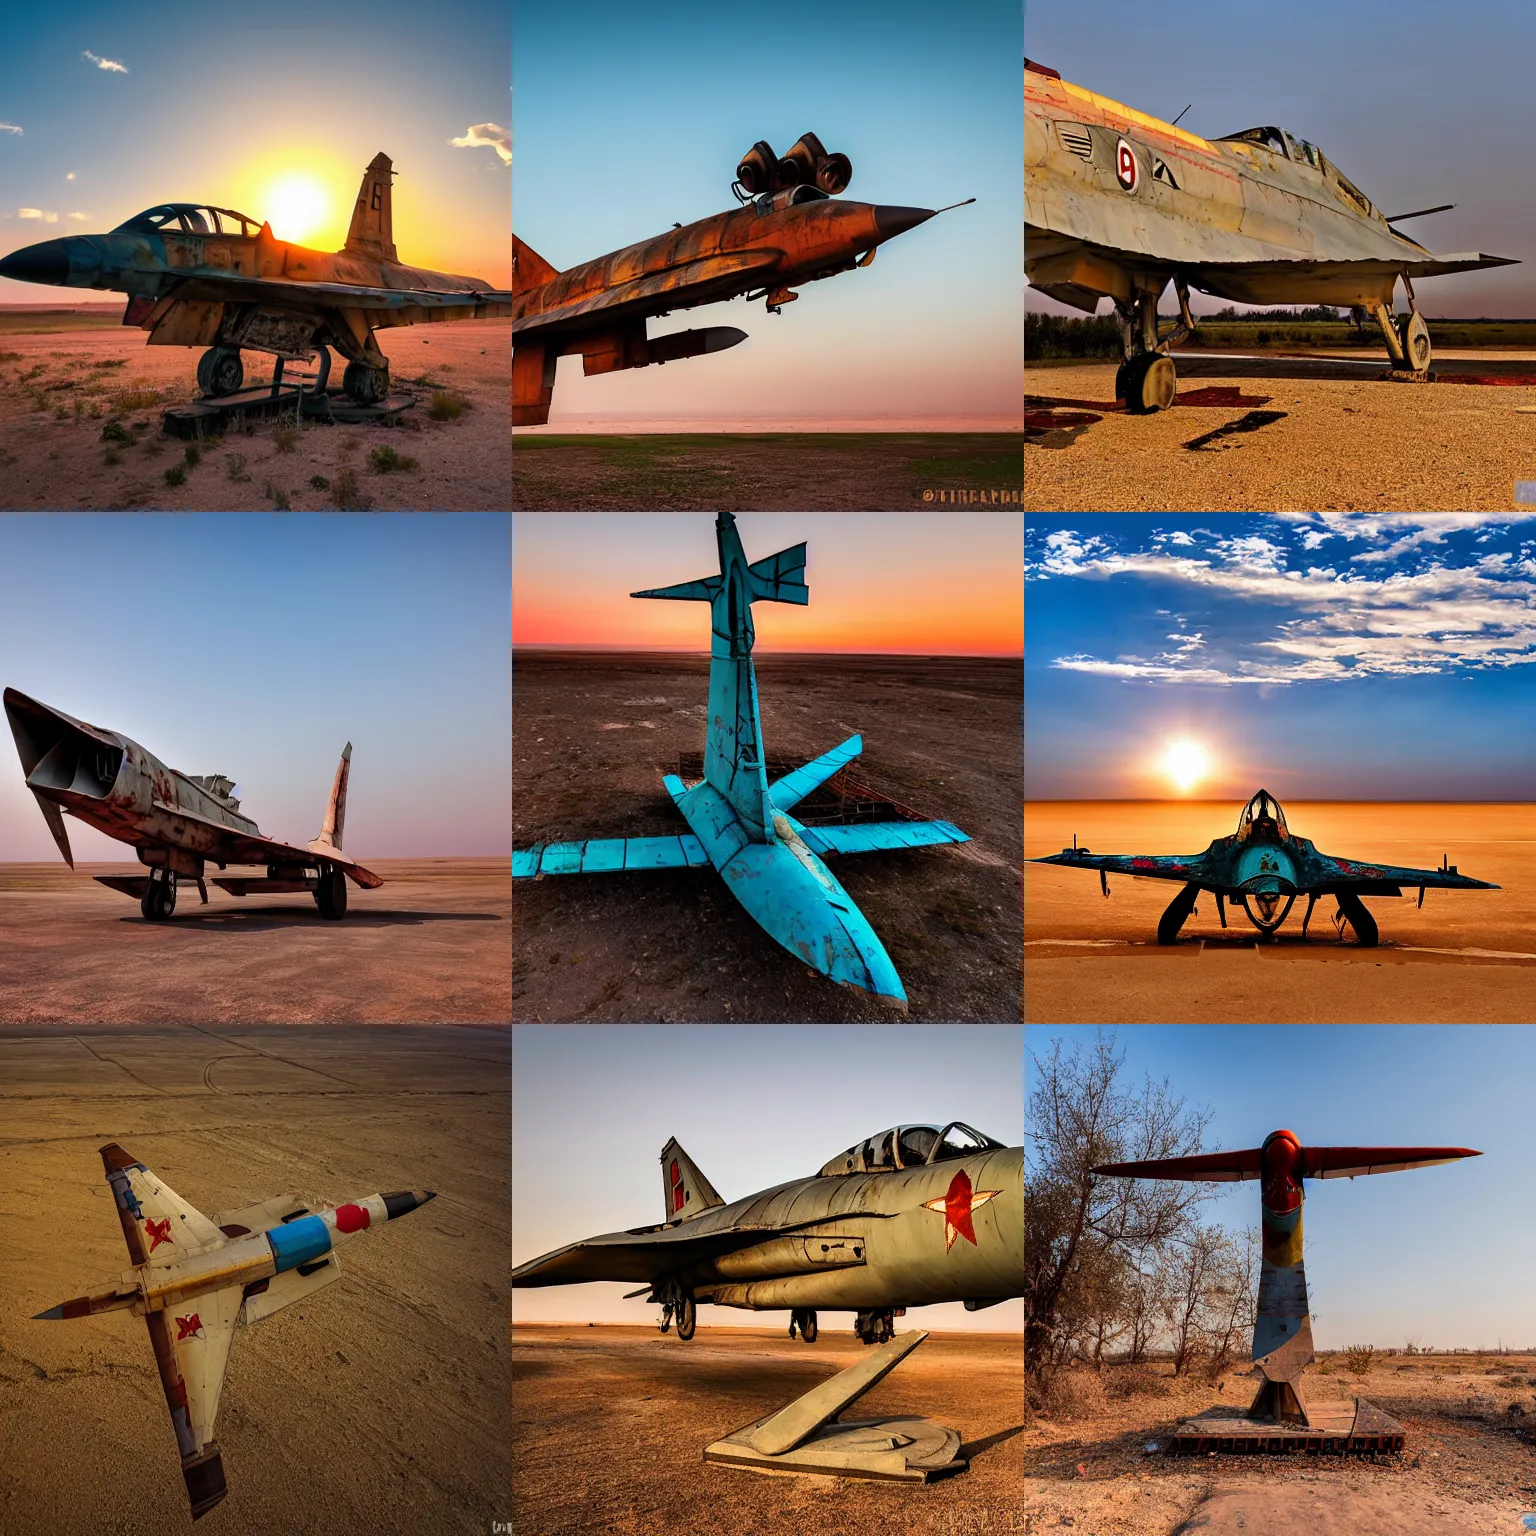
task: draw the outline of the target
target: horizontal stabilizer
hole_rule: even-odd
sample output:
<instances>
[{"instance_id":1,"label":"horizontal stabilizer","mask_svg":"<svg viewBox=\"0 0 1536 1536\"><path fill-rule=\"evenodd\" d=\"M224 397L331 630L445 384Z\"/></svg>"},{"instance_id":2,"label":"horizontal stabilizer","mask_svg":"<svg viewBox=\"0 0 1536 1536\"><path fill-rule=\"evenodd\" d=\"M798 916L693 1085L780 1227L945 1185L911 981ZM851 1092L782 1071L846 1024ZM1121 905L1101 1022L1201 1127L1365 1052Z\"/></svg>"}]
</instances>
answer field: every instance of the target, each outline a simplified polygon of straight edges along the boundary
<instances>
[{"instance_id":1,"label":"horizontal stabilizer","mask_svg":"<svg viewBox=\"0 0 1536 1536\"><path fill-rule=\"evenodd\" d=\"M855 734L827 753L776 781L769 789L769 798L773 808L779 811L788 811L862 752L862 736Z\"/></svg>"},{"instance_id":2,"label":"horizontal stabilizer","mask_svg":"<svg viewBox=\"0 0 1536 1536\"><path fill-rule=\"evenodd\" d=\"M706 867L710 864L698 839L690 833L677 836L623 839L603 839L535 845L527 849L513 851L513 878L536 878L553 874L603 873Z\"/></svg>"},{"instance_id":3,"label":"horizontal stabilizer","mask_svg":"<svg viewBox=\"0 0 1536 1536\"><path fill-rule=\"evenodd\" d=\"M1472 1149L1436 1147L1337 1147L1327 1148L1305 1147L1302 1152L1304 1177L1326 1179L1384 1173L1438 1165L1483 1154Z\"/></svg>"},{"instance_id":4,"label":"horizontal stabilizer","mask_svg":"<svg viewBox=\"0 0 1536 1536\"><path fill-rule=\"evenodd\" d=\"M338 1279L340 1275L338 1256L334 1252L328 1254L314 1268L307 1264L276 1274L246 1290L239 1314L239 1322L244 1326L249 1326L298 1301L307 1299L320 1289Z\"/></svg>"},{"instance_id":5,"label":"horizontal stabilizer","mask_svg":"<svg viewBox=\"0 0 1536 1536\"><path fill-rule=\"evenodd\" d=\"M830 855L915 848L970 841L969 836L947 821L911 822L886 822L850 823L830 826L802 827L800 837L812 851L820 855Z\"/></svg>"},{"instance_id":6,"label":"horizontal stabilizer","mask_svg":"<svg viewBox=\"0 0 1536 1536\"><path fill-rule=\"evenodd\" d=\"M748 565L751 600L766 600L808 605L809 593L804 578L807 561L807 544L803 542Z\"/></svg>"},{"instance_id":7,"label":"horizontal stabilizer","mask_svg":"<svg viewBox=\"0 0 1536 1536\"><path fill-rule=\"evenodd\" d=\"M1262 1168L1262 1147L1245 1150L1097 1166L1091 1170L1094 1174L1118 1177L1170 1179L1206 1182L1229 1182L1259 1179Z\"/></svg>"},{"instance_id":8,"label":"horizontal stabilizer","mask_svg":"<svg viewBox=\"0 0 1536 1536\"><path fill-rule=\"evenodd\" d=\"M722 588L722 577L716 576L675 584L664 588L639 591L630 593L631 598L644 598L678 600L695 600L711 602Z\"/></svg>"}]
</instances>

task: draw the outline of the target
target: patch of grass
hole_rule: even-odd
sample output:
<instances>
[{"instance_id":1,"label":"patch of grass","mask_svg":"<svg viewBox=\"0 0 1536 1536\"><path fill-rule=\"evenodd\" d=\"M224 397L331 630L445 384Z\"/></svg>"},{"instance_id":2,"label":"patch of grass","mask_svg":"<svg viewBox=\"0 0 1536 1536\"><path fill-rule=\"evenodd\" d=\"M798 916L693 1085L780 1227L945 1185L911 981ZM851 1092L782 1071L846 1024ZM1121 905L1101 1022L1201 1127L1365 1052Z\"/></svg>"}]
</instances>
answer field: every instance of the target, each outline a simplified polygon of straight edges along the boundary
<instances>
[{"instance_id":1,"label":"patch of grass","mask_svg":"<svg viewBox=\"0 0 1536 1536\"><path fill-rule=\"evenodd\" d=\"M113 409L124 414L154 406L160 402L161 396L159 390L149 389L131 389L115 394L112 398Z\"/></svg>"},{"instance_id":2,"label":"patch of grass","mask_svg":"<svg viewBox=\"0 0 1536 1536\"><path fill-rule=\"evenodd\" d=\"M426 414L434 421L458 420L470 406L470 402L459 392L438 389L434 393Z\"/></svg>"},{"instance_id":3,"label":"patch of grass","mask_svg":"<svg viewBox=\"0 0 1536 1536\"><path fill-rule=\"evenodd\" d=\"M123 359L105 359L93 362L90 366L93 371L102 371L125 367L127 361Z\"/></svg>"},{"instance_id":4,"label":"patch of grass","mask_svg":"<svg viewBox=\"0 0 1536 1536\"><path fill-rule=\"evenodd\" d=\"M101 413L101 404L97 401L93 400L90 404L88 411L89 417L94 420L100 419Z\"/></svg>"},{"instance_id":5,"label":"patch of grass","mask_svg":"<svg viewBox=\"0 0 1536 1536\"><path fill-rule=\"evenodd\" d=\"M288 492L277 487L273 481L269 480L265 487L265 494L272 502L275 510L286 511L292 509Z\"/></svg>"},{"instance_id":6,"label":"patch of grass","mask_svg":"<svg viewBox=\"0 0 1536 1536\"><path fill-rule=\"evenodd\" d=\"M137 436L118 419L112 419L107 422L101 430L100 436L102 441L122 444L130 446L137 442Z\"/></svg>"},{"instance_id":7,"label":"patch of grass","mask_svg":"<svg viewBox=\"0 0 1536 1536\"><path fill-rule=\"evenodd\" d=\"M340 510L353 511L369 510L372 502L360 492L356 471L349 466L339 472L335 485L337 505Z\"/></svg>"},{"instance_id":8,"label":"patch of grass","mask_svg":"<svg viewBox=\"0 0 1536 1536\"><path fill-rule=\"evenodd\" d=\"M400 455L392 445L383 445L373 449L370 458L373 468L380 473L389 473L395 471L408 471L418 468L418 462L415 458Z\"/></svg>"},{"instance_id":9,"label":"patch of grass","mask_svg":"<svg viewBox=\"0 0 1536 1536\"><path fill-rule=\"evenodd\" d=\"M70 409L61 403L55 407L54 415L57 420L67 420L70 415Z\"/></svg>"},{"instance_id":10,"label":"patch of grass","mask_svg":"<svg viewBox=\"0 0 1536 1536\"><path fill-rule=\"evenodd\" d=\"M164 470L164 479L168 485L178 487L184 484L186 480L186 468L184 464L178 464Z\"/></svg>"},{"instance_id":11,"label":"patch of grass","mask_svg":"<svg viewBox=\"0 0 1536 1536\"><path fill-rule=\"evenodd\" d=\"M229 480L235 483L243 483L249 481L250 477L246 467L246 457L242 454L231 454L226 461L226 473Z\"/></svg>"},{"instance_id":12,"label":"patch of grass","mask_svg":"<svg viewBox=\"0 0 1536 1536\"><path fill-rule=\"evenodd\" d=\"M274 427L271 435L277 452L284 454L293 452L300 440L301 430L298 426L290 423L281 423Z\"/></svg>"},{"instance_id":13,"label":"patch of grass","mask_svg":"<svg viewBox=\"0 0 1536 1536\"><path fill-rule=\"evenodd\" d=\"M25 383L30 381L38 377L46 371L47 367L47 363L38 363L31 369L20 376L20 382Z\"/></svg>"},{"instance_id":14,"label":"patch of grass","mask_svg":"<svg viewBox=\"0 0 1536 1536\"><path fill-rule=\"evenodd\" d=\"M184 451L185 463L188 468L194 468L199 463L203 450L196 442L187 444Z\"/></svg>"},{"instance_id":15,"label":"patch of grass","mask_svg":"<svg viewBox=\"0 0 1536 1536\"><path fill-rule=\"evenodd\" d=\"M115 449L109 449L104 456L104 463L109 467L117 465L121 463L121 454Z\"/></svg>"},{"instance_id":16,"label":"patch of grass","mask_svg":"<svg viewBox=\"0 0 1536 1536\"><path fill-rule=\"evenodd\" d=\"M324 475L316 474L310 477L309 484L313 489L324 491L330 489L330 482Z\"/></svg>"},{"instance_id":17,"label":"patch of grass","mask_svg":"<svg viewBox=\"0 0 1536 1536\"><path fill-rule=\"evenodd\" d=\"M23 354L18 352L10 352L0 352L0 362L14 362L23 360Z\"/></svg>"}]
</instances>

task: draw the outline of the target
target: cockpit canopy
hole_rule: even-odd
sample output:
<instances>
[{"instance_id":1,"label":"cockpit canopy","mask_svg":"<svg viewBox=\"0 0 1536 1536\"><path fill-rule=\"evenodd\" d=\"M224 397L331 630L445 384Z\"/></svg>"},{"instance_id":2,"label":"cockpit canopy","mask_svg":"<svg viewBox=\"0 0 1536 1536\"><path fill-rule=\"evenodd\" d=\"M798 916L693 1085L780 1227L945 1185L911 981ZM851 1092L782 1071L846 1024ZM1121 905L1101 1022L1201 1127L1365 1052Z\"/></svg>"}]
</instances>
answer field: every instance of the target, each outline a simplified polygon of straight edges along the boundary
<instances>
[{"instance_id":1,"label":"cockpit canopy","mask_svg":"<svg viewBox=\"0 0 1536 1536\"><path fill-rule=\"evenodd\" d=\"M942 1128L924 1125L911 1125L892 1128L848 1149L829 1161L820 1171L820 1177L914 1168L971 1155L1004 1145L962 1122L952 1122Z\"/></svg>"},{"instance_id":2,"label":"cockpit canopy","mask_svg":"<svg viewBox=\"0 0 1536 1536\"><path fill-rule=\"evenodd\" d=\"M256 237L261 227L261 222L235 211L203 205L172 204L159 206L146 210L117 227L116 232L162 233Z\"/></svg>"},{"instance_id":3,"label":"cockpit canopy","mask_svg":"<svg viewBox=\"0 0 1536 1536\"><path fill-rule=\"evenodd\" d=\"M754 199L755 211L761 216L791 207L821 200L828 200L829 194L812 185L798 185L788 189L762 194Z\"/></svg>"},{"instance_id":4,"label":"cockpit canopy","mask_svg":"<svg viewBox=\"0 0 1536 1536\"><path fill-rule=\"evenodd\" d=\"M1262 842L1290 842L1290 836L1283 812L1278 803L1267 791L1260 789L1246 805L1239 819L1236 837L1239 844L1252 839Z\"/></svg>"},{"instance_id":5,"label":"cockpit canopy","mask_svg":"<svg viewBox=\"0 0 1536 1536\"><path fill-rule=\"evenodd\" d=\"M1261 126L1224 136L1214 142L1243 142L1255 144L1297 164L1306 164L1321 173L1332 183L1367 217L1375 213L1374 205L1338 168L1326 159L1320 149L1309 142L1275 126Z\"/></svg>"}]
</instances>

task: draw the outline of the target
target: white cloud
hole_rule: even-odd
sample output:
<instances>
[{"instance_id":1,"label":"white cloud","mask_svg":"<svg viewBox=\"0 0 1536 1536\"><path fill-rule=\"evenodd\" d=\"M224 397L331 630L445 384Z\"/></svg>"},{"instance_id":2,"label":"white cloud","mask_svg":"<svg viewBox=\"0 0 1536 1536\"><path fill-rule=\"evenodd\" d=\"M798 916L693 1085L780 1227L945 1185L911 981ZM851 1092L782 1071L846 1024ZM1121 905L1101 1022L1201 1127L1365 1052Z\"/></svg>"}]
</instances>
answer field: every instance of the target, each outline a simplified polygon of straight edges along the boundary
<instances>
[{"instance_id":1,"label":"white cloud","mask_svg":"<svg viewBox=\"0 0 1536 1536\"><path fill-rule=\"evenodd\" d=\"M22 207L17 209L17 217L24 219L35 219L40 220L44 217L43 210L39 209Z\"/></svg>"},{"instance_id":2,"label":"white cloud","mask_svg":"<svg viewBox=\"0 0 1536 1536\"><path fill-rule=\"evenodd\" d=\"M22 135L24 130L20 126L6 122L0 122L0 132L6 132L18 135Z\"/></svg>"},{"instance_id":3,"label":"white cloud","mask_svg":"<svg viewBox=\"0 0 1536 1536\"><path fill-rule=\"evenodd\" d=\"M87 212L77 211L70 211L67 216L69 220L83 222L91 219L93 215Z\"/></svg>"},{"instance_id":4,"label":"white cloud","mask_svg":"<svg viewBox=\"0 0 1536 1536\"><path fill-rule=\"evenodd\" d=\"M512 158L511 137L510 130L491 123L472 125L463 137L454 138L449 141L453 147L492 147L504 163L510 165Z\"/></svg>"},{"instance_id":5,"label":"white cloud","mask_svg":"<svg viewBox=\"0 0 1536 1536\"><path fill-rule=\"evenodd\" d=\"M89 50L82 50L82 57L95 64L99 70L120 73L129 73L128 68L120 62L101 57Z\"/></svg>"},{"instance_id":6,"label":"white cloud","mask_svg":"<svg viewBox=\"0 0 1536 1536\"><path fill-rule=\"evenodd\" d=\"M68 172L65 179L72 182L77 179L77 173L73 172Z\"/></svg>"}]
</instances>

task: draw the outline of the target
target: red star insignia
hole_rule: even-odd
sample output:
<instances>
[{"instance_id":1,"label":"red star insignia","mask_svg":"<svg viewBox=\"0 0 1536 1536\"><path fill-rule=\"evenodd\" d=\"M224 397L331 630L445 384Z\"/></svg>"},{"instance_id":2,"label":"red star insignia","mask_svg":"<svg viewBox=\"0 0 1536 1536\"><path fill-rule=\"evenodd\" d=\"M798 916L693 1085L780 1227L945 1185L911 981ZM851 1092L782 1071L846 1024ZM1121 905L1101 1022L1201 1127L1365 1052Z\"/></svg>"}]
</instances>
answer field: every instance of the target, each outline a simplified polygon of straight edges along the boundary
<instances>
[{"instance_id":1,"label":"red star insignia","mask_svg":"<svg viewBox=\"0 0 1536 1536\"><path fill-rule=\"evenodd\" d=\"M965 1237L975 1247L976 1239L972 1218L975 1209L995 1197L1000 1191L974 1191L968 1173L962 1168L955 1175L945 1195L924 1203L923 1208L942 1213L945 1219L946 1253L951 1249L957 1235Z\"/></svg>"},{"instance_id":2,"label":"red star insignia","mask_svg":"<svg viewBox=\"0 0 1536 1536\"><path fill-rule=\"evenodd\" d=\"M201 1334L202 1328L200 1321L200 1315L195 1313L188 1317L179 1317L175 1319L178 1329L178 1343L183 1341L190 1337Z\"/></svg>"},{"instance_id":3,"label":"red star insignia","mask_svg":"<svg viewBox=\"0 0 1536 1536\"><path fill-rule=\"evenodd\" d=\"M164 1218L157 1222L152 1219L146 1219L145 1226L145 1233L151 1238L150 1253L154 1251L162 1241L173 1241L170 1237L170 1223L169 1218Z\"/></svg>"}]
</instances>

